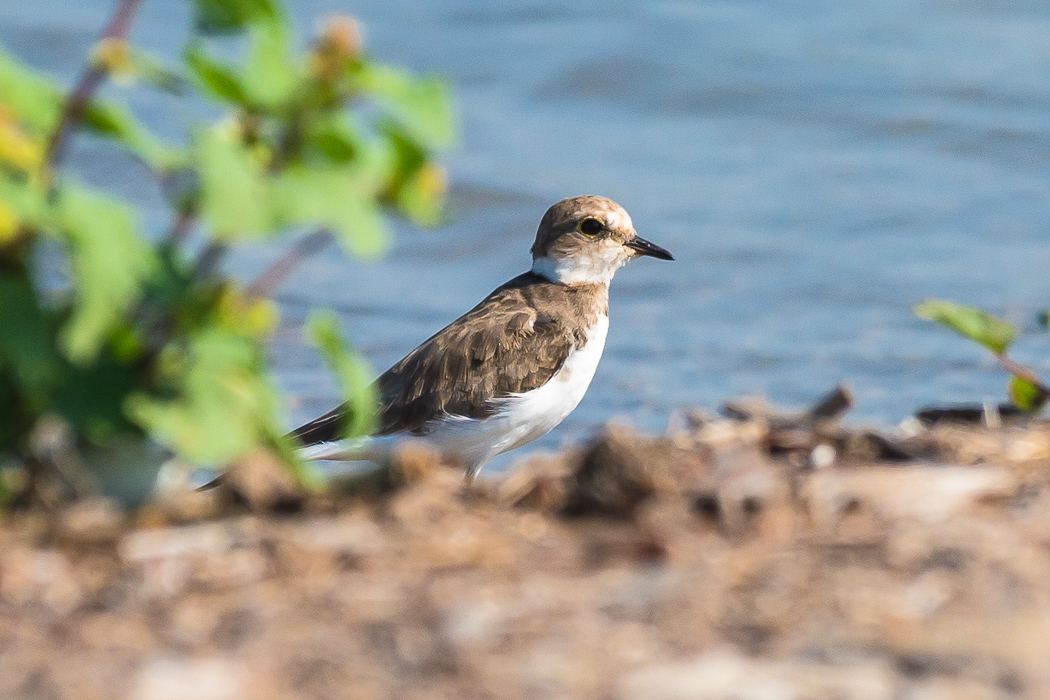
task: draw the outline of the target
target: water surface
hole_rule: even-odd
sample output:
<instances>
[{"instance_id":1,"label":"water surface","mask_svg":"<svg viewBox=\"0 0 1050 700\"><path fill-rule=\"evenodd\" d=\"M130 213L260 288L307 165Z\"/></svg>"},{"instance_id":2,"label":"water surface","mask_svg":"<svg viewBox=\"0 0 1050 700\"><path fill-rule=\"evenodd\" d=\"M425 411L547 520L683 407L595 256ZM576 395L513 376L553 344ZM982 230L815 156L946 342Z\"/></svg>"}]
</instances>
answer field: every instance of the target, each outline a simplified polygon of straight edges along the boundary
<instances>
[{"instance_id":1,"label":"water surface","mask_svg":"<svg viewBox=\"0 0 1050 700\"><path fill-rule=\"evenodd\" d=\"M458 2L454 0L301 0L291 4L304 37L313 29L312 17L332 11L354 12L365 24L369 49L390 62L445 74L453 85L462 117L461 140L448 158L453 223L428 233L401 226L389 257L370 265L348 260L333 249L307 264L280 295L286 322L274 346L281 382L290 397L290 421L306 420L337 399L329 375L302 342L299 324L310 307L335 306L350 334L380 371L528 264L528 249L543 209L562 196L601 193L627 206L641 234L675 252L676 263L640 260L619 273L612 290L612 323L605 358L581 407L539 447L579 437L616 415L654 431L681 405L717 406L723 398L756 392L786 404L803 404L839 380L849 381L857 396L856 419L891 424L924 404L1002 397L1005 378L988 357L959 338L912 317L910 306L928 296L947 297L987 307L1026 328L1016 355L1050 374L1050 340L1034 326L1035 311L1050 303L1050 187L1050 5L1032 0L919 0L676 2ZM100 0L0 4L0 41L24 57L70 80L112 3ZM153 0L145 5L135 38L173 56L187 26L183 3ZM175 108L158 96L136 95L132 103L155 129L175 137L210 109L203 104ZM110 174L104 157L91 145L79 147L76 163L87 172L140 197L154 226L166 217L149 185ZM246 276L267 263L276 249L241 254L233 264Z\"/></svg>"}]
</instances>

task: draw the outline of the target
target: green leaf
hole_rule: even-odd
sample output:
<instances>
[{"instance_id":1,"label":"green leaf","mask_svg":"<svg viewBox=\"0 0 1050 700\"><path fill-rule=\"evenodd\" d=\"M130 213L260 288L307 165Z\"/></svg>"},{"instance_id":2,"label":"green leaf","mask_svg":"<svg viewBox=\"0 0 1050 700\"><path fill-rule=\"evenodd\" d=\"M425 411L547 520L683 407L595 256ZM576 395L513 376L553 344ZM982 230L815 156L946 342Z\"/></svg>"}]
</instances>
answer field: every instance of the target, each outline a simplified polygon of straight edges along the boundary
<instances>
[{"instance_id":1,"label":"green leaf","mask_svg":"<svg viewBox=\"0 0 1050 700\"><path fill-rule=\"evenodd\" d=\"M58 121L62 103L62 95L56 85L50 80L32 69L28 68L0 49L0 106L12 112L17 118L40 134L49 132Z\"/></svg>"},{"instance_id":2,"label":"green leaf","mask_svg":"<svg viewBox=\"0 0 1050 700\"><path fill-rule=\"evenodd\" d=\"M18 221L35 228L44 228L48 223L48 213L47 193L41 183L23 179L0 177L0 208L7 208Z\"/></svg>"},{"instance_id":3,"label":"green leaf","mask_svg":"<svg viewBox=\"0 0 1050 700\"><path fill-rule=\"evenodd\" d=\"M434 77L416 78L402 71L374 64L365 64L357 75L360 89L374 97L394 121L405 131L405 135L427 149L440 149L449 145L453 139L455 122L451 101L446 84L441 79Z\"/></svg>"},{"instance_id":4,"label":"green leaf","mask_svg":"<svg viewBox=\"0 0 1050 700\"><path fill-rule=\"evenodd\" d=\"M251 23L264 20L276 20L280 18L281 12L277 0L194 0L194 22L196 30L203 34L217 35L237 33L243 30Z\"/></svg>"},{"instance_id":5,"label":"green leaf","mask_svg":"<svg viewBox=\"0 0 1050 700\"><path fill-rule=\"evenodd\" d=\"M215 319L225 327L244 337L269 338L278 326L280 319L279 310L276 303L266 298L258 298L244 293L239 289L231 285L224 285L221 289L217 302L213 309Z\"/></svg>"},{"instance_id":6,"label":"green leaf","mask_svg":"<svg viewBox=\"0 0 1050 700\"><path fill-rule=\"evenodd\" d=\"M268 201L268 189L262 165L240 142L239 137L230 129L214 128L202 133L198 138L197 153L201 192L201 212L204 219L212 228L214 237L219 240L228 240L251 234L258 235L268 232L271 228Z\"/></svg>"},{"instance_id":7,"label":"green leaf","mask_svg":"<svg viewBox=\"0 0 1050 700\"><path fill-rule=\"evenodd\" d=\"M0 274L0 375L10 373L13 381L22 393L39 397L55 380L61 367L52 347L51 324L41 308L34 289L25 271L8 271Z\"/></svg>"},{"instance_id":8,"label":"green leaf","mask_svg":"<svg viewBox=\"0 0 1050 700\"><path fill-rule=\"evenodd\" d=\"M341 115L328 118L311 120L304 128L301 158L304 162L319 161L329 164L344 165L355 159L365 148L361 134Z\"/></svg>"},{"instance_id":9,"label":"green leaf","mask_svg":"<svg viewBox=\"0 0 1050 700\"><path fill-rule=\"evenodd\" d=\"M61 343L68 357L76 364L85 364L95 357L105 339L141 294L140 285L151 269L154 262L149 248L137 234L134 213L124 204L84 189L66 188L60 194L57 204L63 239L68 245L68 252L74 279L75 297L72 314L61 335Z\"/></svg>"},{"instance_id":10,"label":"green leaf","mask_svg":"<svg viewBox=\"0 0 1050 700\"><path fill-rule=\"evenodd\" d=\"M432 164L428 164L414 172L398 191L397 202L402 212L419 226L435 226L442 221L444 210L444 199L446 188L443 170Z\"/></svg>"},{"instance_id":11,"label":"green leaf","mask_svg":"<svg viewBox=\"0 0 1050 700\"><path fill-rule=\"evenodd\" d=\"M0 110L7 109L39 135L49 134L58 122L63 99L62 94L50 80L15 61L0 50ZM86 111L84 121L85 127L99 135L117 139L149 163L162 168L169 158L169 149L157 139L126 109L102 100L95 100Z\"/></svg>"},{"instance_id":12,"label":"green leaf","mask_svg":"<svg viewBox=\"0 0 1050 700\"><path fill-rule=\"evenodd\" d=\"M31 136L0 104L0 168L4 171L14 171L20 174L28 175L35 174L43 162L45 154L45 145L43 136ZM0 239L4 235L0 233Z\"/></svg>"},{"instance_id":13,"label":"green leaf","mask_svg":"<svg viewBox=\"0 0 1050 700\"><path fill-rule=\"evenodd\" d=\"M0 511L5 510L18 495L24 492L29 482L28 475L23 465L8 459L0 458ZM4 447L4 431L4 427L0 427L0 447ZM1 388L0 389L0 399L4 396ZM0 412L0 420L4 417Z\"/></svg>"},{"instance_id":14,"label":"green leaf","mask_svg":"<svg viewBox=\"0 0 1050 700\"><path fill-rule=\"evenodd\" d=\"M161 373L174 394L171 398L139 393L131 395L126 404L128 415L147 430L157 440L175 450L181 457L198 464L222 464L237 458L277 434L275 415L278 404L276 394L266 377L264 352L259 343L218 326L204 326L193 333L181 347L169 347L160 358Z\"/></svg>"},{"instance_id":15,"label":"green leaf","mask_svg":"<svg viewBox=\"0 0 1050 700\"><path fill-rule=\"evenodd\" d=\"M172 94L183 94L185 82L180 76L168 68L161 62L146 52L129 44L125 38L107 37L97 43L92 53L92 62L95 67L104 71L116 84L132 84L141 80Z\"/></svg>"},{"instance_id":16,"label":"green leaf","mask_svg":"<svg viewBox=\"0 0 1050 700\"><path fill-rule=\"evenodd\" d=\"M220 100L243 106L249 106L251 101L236 68L210 57L199 42L190 43L184 54L184 60L191 76L203 91Z\"/></svg>"},{"instance_id":17,"label":"green leaf","mask_svg":"<svg viewBox=\"0 0 1050 700\"><path fill-rule=\"evenodd\" d=\"M171 150L148 131L133 115L129 110L108 102L94 101L85 112L84 123L86 128L98 135L114 138L147 163L159 170L163 170L175 160Z\"/></svg>"},{"instance_id":18,"label":"green leaf","mask_svg":"<svg viewBox=\"0 0 1050 700\"><path fill-rule=\"evenodd\" d=\"M1045 330L1050 330L1050 310L1044 310L1038 313L1037 320L1041 328Z\"/></svg>"},{"instance_id":19,"label":"green leaf","mask_svg":"<svg viewBox=\"0 0 1050 700\"><path fill-rule=\"evenodd\" d=\"M376 430L378 411L378 390L372 379L373 373L368 363L347 344L340 333L338 321L330 312L316 312L307 319L306 330L311 341L318 349L338 380L343 400L350 404L349 421L345 427L344 437L349 438L370 435Z\"/></svg>"},{"instance_id":20,"label":"green leaf","mask_svg":"<svg viewBox=\"0 0 1050 700\"><path fill-rule=\"evenodd\" d=\"M1031 414L1037 413L1045 406L1050 395L1040 387L1019 376L1011 375L1008 386L1008 392L1012 403L1022 411Z\"/></svg>"},{"instance_id":21,"label":"green leaf","mask_svg":"<svg viewBox=\"0 0 1050 700\"><path fill-rule=\"evenodd\" d=\"M60 414L76 431L96 444L104 444L117 435L125 435L136 430L128 421L124 413L124 404L128 396L140 385L140 371L130 360L123 362L104 351L96 361L81 367L69 367L51 396L49 409Z\"/></svg>"},{"instance_id":22,"label":"green leaf","mask_svg":"<svg viewBox=\"0 0 1050 700\"><path fill-rule=\"evenodd\" d=\"M128 59L132 70L136 76L157 88L172 95L180 96L186 94L187 81L182 75L148 53L135 47L129 47Z\"/></svg>"},{"instance_id":23,"label":"green leaf","mask_svg":"<svg viewBox=\"0 0 1050 700\"><path fill-rule=\"evenodd\" d=\"M287 24L279 21L268 21L252 24L249 34L249 50L243 73L243 86L246 92L251 95L253 102L274 109L280 108L290 100L300 76L291 52L291 44Z\"/></svg>"},{"instance_id":24,"label":"green leaf","mask_svg":"<svg viewBox=\"0 0 1050 700\"><path fill-rule=\"evenodd\" d=\"M290 167L275 178L273 183L272 202L277 220L286 225L310 225L330 227L342 246L352 253L367 258L376 257L384 252L390 243L387 224L373 194L375 183L358 169L349 167L310 168Z\"/></svg>"},{"instance_id":25,"label":"green leaf","mask_svg":"<svg viewBox=\"0 0 1050 700\"><path fill-rule=\"evenodd\" d=\"M974 307L967 306L941 300L928 300L915 307L914 312L921 318L937 322L982 345L997 355L1005 352L1014 341L1017 331L1013 325Z\"/></svg>"},{"instance_id":26,"label":"green leaf","mask_svg":"<svg viewBox=\"0 0 1050 700\"><path fill-rule=\"evenodd\" d=\"M444 173L436 164L429 160L424 152L412 141L403 138L400 134L386 130L384 133L395 154L395 165L389 193L402 213L419 226L432 226L440 222L443 212L446 184Z\"/></svg>"},{"instance_id":27,"label":"green leaf","mask_svg":"<svg viewBox=\"0 0 1050 700\"><path fill-rule=\"evenodd\" d=\"M27 404L27 398L9 371L6 370L0 357L0 455L12 454L20 447L19 442L23 442L31 429L34 420L33 411Z\"/></svg>"},{"instance_id":28,"label":"green leaf","mask_svg":"<svg viewBox=\"0 0 1050 700\"><path fill-rule=\"evenodd\" d=\"M176 245L168 243L157 248L157 265L148 282L148 297L162 307L170 308L185 302L192 295L194 280L194 267L185 257L182 250Z\"/></svg>"}]
</instances>

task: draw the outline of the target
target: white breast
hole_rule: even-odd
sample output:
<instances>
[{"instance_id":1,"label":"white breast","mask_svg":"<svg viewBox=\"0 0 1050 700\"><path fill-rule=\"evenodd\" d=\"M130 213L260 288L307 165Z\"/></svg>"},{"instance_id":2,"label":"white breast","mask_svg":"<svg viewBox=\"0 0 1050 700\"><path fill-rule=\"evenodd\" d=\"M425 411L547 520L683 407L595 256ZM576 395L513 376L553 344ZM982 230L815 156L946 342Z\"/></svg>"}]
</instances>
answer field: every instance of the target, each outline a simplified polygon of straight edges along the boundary
<instances>
[{"instance_id":1,"label":"white breast","mask_svg":"<svg viewBox=\"0 0 1050 700\"><path fill-rule=\"evenodd\" d=\"M585 344L571 353L562 367L546 384L535 389L501 400L500 415L506 414L509 421L529 429L518 441L504 447L501 452L516 448L541 436L555 427L576 408L584 396L593 378L604 350L609 324L608 315L601 314L588 332Z\"/></svg>"},{"instance_id":2,"label":"white breast","mask_svg":"<svg viewBox=\"0 0 1050 700\"><path fill-rule=\"evenodd\" d=\"M475 469L499 454L517 448L542 436L555 427L576 408L588 389L604 350L609 324L608 315L602 314L588 331L585 344L571 353L560 370L545 384L535 389L496 400L497 413L482 420L451 416L434 427L427 438L439 445L441 450L458 454Z\"/></svg>"}]
</instances>

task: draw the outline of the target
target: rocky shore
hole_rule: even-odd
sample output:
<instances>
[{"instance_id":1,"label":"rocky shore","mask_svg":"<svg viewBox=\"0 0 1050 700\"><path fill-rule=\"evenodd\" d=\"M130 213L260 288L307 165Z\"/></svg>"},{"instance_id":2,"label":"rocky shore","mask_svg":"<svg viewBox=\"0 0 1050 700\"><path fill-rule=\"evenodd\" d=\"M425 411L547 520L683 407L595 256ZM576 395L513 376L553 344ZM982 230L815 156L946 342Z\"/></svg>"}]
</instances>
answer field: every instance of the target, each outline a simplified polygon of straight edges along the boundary
<instances>
[{"instance_id":1,"label":"rocky shore","mask_svg":"<svg viewBox=\"0 0 1050 700\"><path fill-rule=\"evenodd\" d=\"M891 432L845 428L837 421L850 399L840 390L807 411L784 415L755 400L725 406L721 416L681 415L660 438L613 426L573 452L529 459L509 476L465 486L460 474L423 453L404 452L380 475L345 482L338 494L303 496L256 463L213 493L184 493L129 516L102 502L81 503L57 513L11 512L0 523L0 697L13 699L254 700L301 698L557 698L771 700L840 698L930 700L1050 697L1050 424L995 415L971 424L938 414Z\"/></svg>"}]
</instances>

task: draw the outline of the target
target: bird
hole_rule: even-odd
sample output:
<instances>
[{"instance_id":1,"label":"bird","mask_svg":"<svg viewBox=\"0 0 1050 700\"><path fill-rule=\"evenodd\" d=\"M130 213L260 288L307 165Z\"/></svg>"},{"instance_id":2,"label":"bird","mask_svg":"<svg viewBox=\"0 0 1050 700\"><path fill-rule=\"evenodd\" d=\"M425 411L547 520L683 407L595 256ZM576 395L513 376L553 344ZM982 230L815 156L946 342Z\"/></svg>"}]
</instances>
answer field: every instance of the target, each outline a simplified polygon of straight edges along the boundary
<instances>
[{"instance_id":1,"label":"bird","mask_svg":"<svg viewBox=\"0 0 1050 700\"><path fill-rule=\"evenodd\" d=\"M541 219L532 248L532 268L495 289L476 306L431 336L377 378L378 428L369 438L343 439L352 409L348 402L292 431L303 458L317 460L376 460L404 440L419 440L464 469L469 482L493 457L529 443L554 429L577 407L589 387L603 353L609 327L609 285L616 271L628 262L642 256L674 261L671 252L639 236L627 211L613 200L593 194L562 199L549 207Z\"/></svg>"}]
</instances>

